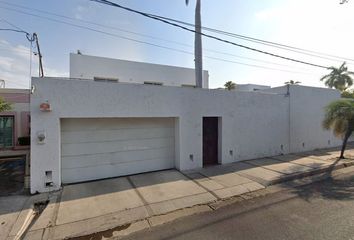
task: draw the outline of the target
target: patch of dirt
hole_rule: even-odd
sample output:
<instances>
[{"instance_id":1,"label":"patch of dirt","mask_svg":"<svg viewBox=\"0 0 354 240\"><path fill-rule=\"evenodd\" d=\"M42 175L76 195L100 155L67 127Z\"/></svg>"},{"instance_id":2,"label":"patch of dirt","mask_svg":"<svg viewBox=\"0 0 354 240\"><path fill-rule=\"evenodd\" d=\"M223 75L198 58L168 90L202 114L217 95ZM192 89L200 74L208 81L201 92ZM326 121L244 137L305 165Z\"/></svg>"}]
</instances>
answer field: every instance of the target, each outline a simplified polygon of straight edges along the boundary
<instances>
[{"instance_id":1,"label":"patch of dirt","mask_svg":"<svg viewBox=\"0 0 354 240\"><path fill-rule=\"evenodd\" d=\"M129 228L132 225L130 224L127 224L120 226L104 231L96 233L94 233L89 235L77 237L71 238L68 239L72 240L101 240L107 238L109 238L113 237L113 233L119 231L125 230Z\"/></svg>"}]
</instances>

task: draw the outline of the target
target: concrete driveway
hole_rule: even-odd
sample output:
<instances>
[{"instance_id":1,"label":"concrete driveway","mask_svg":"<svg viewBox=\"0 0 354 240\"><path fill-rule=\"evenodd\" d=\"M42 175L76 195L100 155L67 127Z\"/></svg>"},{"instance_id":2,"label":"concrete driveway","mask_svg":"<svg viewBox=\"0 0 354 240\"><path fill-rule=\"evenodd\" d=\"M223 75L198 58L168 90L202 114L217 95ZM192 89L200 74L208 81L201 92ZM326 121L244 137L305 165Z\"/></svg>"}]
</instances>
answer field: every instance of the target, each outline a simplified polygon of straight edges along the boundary
<instances>
[{"instance_id":1,"label":"concrete driveway","mask_svg":"<svg viewBox=\"0 0 354 240\"><path fill-rule=\"evenodd\" d=\"M216 200L214 196L205 189L176 170L168 170L131 176L64 186L57 209L55 225L51 233L51 239L60 239L69 236L81 235L93 231L97 231L129 222L147 218L154 215L159 215L179 209L200 204L204 204ZM89 230L86 226L90 226Z\"/></svg>"},{"instance_id":2,"label":"concrete driveway","mask_svg":"<svg viewBox=\"0 0 354 240\"><path fill-rule=\"evenodd\" d=\"M56 225L60 225L79 221L113 213L121 212L129 209L139 213L138 218L145 218L152 215L161 214L191 205L200 204L215 200L213 196L205 190L176 170L169 170L138 175L72 185L64 186L57 217Z\"/></svg>"},{"instance_id":3,"label":"concrete driveway","mask_svg":"<svg viewBox=\"0 0 354 240\"><path fill-rule=\"evenodd\" d=\"M154 222L150 219L178 210L190 208L197 205L203 205L207 208L208 204L216 201L246 194L266 187L273 184L326 171L330 169L354 164L351 159L338 161L334 156L338 156L338 149L332 149L328 151L314 151L307 153L285 155L215 166L183 172L175 170L170 170L140 174L124 177L83 183L64 186L61 192L51 198L48 206L28 231L28 235L36 239L40 236L44 239L62 239L70 237L81 236L116 228L120 225L121 229L130 228L132 222L140 222L134 225L134 231L150 227ZM354 155L354 151L349 149L348 153ZM139 221L145 219L148 221Z\"/></svg>"}]
</instances>

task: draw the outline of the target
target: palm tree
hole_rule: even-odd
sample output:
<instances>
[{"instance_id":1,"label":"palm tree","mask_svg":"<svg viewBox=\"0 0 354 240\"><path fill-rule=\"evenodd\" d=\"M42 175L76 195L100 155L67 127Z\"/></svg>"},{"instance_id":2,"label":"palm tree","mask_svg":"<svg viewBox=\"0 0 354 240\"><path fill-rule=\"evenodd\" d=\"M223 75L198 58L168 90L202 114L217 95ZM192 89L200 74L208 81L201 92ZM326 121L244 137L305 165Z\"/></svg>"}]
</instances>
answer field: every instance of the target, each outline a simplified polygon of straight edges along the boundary
<instances>
[{"instance_id":1,"label":"palm tree","mask_svg":"<svg viewBox=\"0 0 354 240\"><path fill-rule=\"evenodd\" d=\"M335 87L333 88L340 90L341 92L346 90L348 88L353 85L353 80L351 76L352 75L354 75L354 72L348 71L348 69L346 65L346 62L342 62L344 63L338 68L334 67L333 66L328 68L331 72L320 79L321 81L325 80L325 85L331 88Z\"/></svg>"},{"instance_id":2,"label":"palm tree","mask_svg":"<svg viewBox=\"0 0 354 240\"><path fill-rule=\"evenodd\" d=\"M286 85L297 85L301 83L302 82L298 81L291 80L284 83Z\"/></svg>"},{"instance_id":3,"label":"palm tree","mask_svg":"<svg viewBox=\"0 0 354 240\"><path fill-rule=\"evenodd\" d=\"M194 48L195 56L195 68L196 86L200 88L202 88L203 78L203 71L202 50L202 45L201 24L201 1L197 0L196 4L195 13L195 44ZM188 5L190 0L186 0L186 5Z\"/></svg>"},{"instance_id":4,"label":"palm tree","mask_svg":"<svg viewBox=\"0 0 354 240\"><path fill-rule=\"evenodd\" d=\"M332 129L334 134L343 138L343 142L341 150L340 158L343 159L344 157L344 153L346 146L348 140L352 133L354 129L354 100L350 99L343 99L332 102L325 109L325 117L323 121L323 127L328 130Z\"/></svg>"},{"instance_id":5,"label":"palm tree","mask_svg":"<svg viewBox=\"0 0 354 240\"><path fill-rule=\"evenodd\" d=\"M233 81L229 81L224 84L225 89L229 90L230 91L236 88L236 83L232 82Z\"/></svg>"}]
</instances>

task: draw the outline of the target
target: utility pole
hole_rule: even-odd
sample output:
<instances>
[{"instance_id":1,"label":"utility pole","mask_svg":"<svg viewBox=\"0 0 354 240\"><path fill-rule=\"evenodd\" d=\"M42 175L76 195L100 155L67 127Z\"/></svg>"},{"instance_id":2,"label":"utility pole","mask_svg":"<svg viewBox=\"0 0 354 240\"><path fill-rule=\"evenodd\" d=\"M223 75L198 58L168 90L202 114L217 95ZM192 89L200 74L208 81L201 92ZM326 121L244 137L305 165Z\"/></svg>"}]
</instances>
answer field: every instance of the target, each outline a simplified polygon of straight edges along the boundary
<instances>
[{"instance_id":1,"label":"utility pole","mask_svg":"<svg viewBox=\"0 0 354 240\"><path fill-rule=\"evenodd\" d=\"M197 0L195 12L195 48L195 66L196 86L198 88L202 88L203 84L203 70L202 49L202 39L201 30L202 32L201 25L201 0Z\"/></svg>"},{"instance_id":2,"label":"utility pole","mask_svg":"<svg viewBox=\"0 0 354 240\"><path fill-rule=\"evenodd\" d=\"M37 52L39 60L39 77L43 78L44 76L43 66L42 61L42 57L39 44L38 35L35 33L33 33L33 38L36 42Z\"/></svg>"},{"instance_id":3,"label":"utility pole","mask_svg":"<svg viewBox=\"0 0 354 240\"><path fill-rule=\"evenodd\" d=\"M202 29L201 20L201 0L197 0L196 4L195 13L195 37L194 48L194 52L195 60L194 58L195 64L195 75L196 87L198 88L202 88L203 84L203 71L202 50L202 37L201 33ZM186 4L188 5L190 0L186 0Z\"/></svg>"}]
</instances>

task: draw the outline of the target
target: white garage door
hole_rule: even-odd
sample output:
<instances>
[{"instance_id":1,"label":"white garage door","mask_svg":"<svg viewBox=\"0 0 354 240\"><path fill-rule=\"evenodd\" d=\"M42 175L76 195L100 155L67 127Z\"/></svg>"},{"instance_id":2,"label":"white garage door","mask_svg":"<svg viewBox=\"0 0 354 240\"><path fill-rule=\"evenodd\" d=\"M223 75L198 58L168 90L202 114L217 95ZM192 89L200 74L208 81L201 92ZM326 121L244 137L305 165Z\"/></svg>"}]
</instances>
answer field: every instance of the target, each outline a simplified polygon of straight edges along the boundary
<instances>
[{"instance_id":1,"label":"white garage door","mask_svg":"<svg viewBox=\"0 0 354 240\"><path fill-rule=\"evenodd\" d=\"M174 118L103 118L98 119L61 119L61 153L62 183L71 183L106 178L165 169L174 168L174 150L175 146L174 133Z\"/></svg>"}]
</instances>

